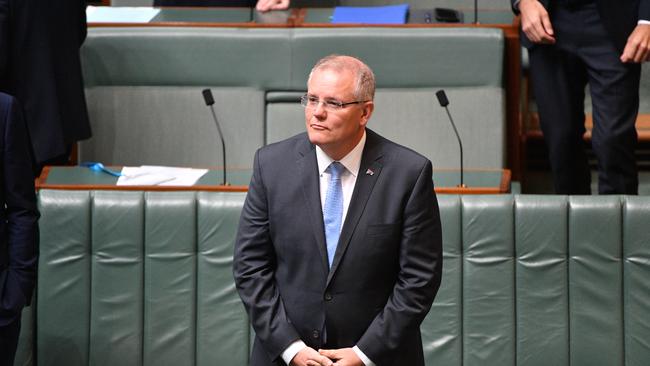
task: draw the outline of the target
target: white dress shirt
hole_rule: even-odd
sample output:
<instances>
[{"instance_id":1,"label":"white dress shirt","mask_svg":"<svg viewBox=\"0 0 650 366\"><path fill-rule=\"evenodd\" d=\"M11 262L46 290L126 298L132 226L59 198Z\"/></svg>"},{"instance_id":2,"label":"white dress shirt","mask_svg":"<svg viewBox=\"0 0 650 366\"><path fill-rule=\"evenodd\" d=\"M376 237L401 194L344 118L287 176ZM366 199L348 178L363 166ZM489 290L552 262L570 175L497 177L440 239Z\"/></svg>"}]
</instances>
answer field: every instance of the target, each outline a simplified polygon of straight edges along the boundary
<instances>
[{"instance_id":1,"label":"white dress shirt","mask_svg":"<svg viewBox=\"0 0 650 366\"><path fill-rule=\"evenodd\" d=\"M363 136L355 148L339 161L346 169L341 176L341 180L343 196L343 205L342 224L345 220L360 167L362 155L366 140L365 130ZM321 208L325 205L326 196L331 174L326 171L330 164L335 161L324 152L320 147L316 146L316 153L320 183L320 188ZM307 346L303 341L299 340L291 344L281 355L287 366L298 352ZM366 366L376 366L355 344L353 350Z\"/></svg>"}]
</instances>

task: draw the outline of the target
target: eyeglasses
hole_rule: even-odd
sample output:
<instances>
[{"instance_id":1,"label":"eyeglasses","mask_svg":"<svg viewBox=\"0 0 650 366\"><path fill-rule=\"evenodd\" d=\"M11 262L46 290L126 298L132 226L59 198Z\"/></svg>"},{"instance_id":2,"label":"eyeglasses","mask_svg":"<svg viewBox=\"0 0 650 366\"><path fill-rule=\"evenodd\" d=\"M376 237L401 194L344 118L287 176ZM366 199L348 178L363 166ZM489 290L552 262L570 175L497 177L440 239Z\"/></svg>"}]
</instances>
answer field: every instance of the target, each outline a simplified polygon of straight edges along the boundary
<instances>
[{"instance_id":1,"label":"eyeglasses","mask_svg":"<svg viewBox=\"0 0 650 366\"><path fill-rule=\"evenodd\" d=\"M349 105L364 103L370 100L357 101L347 102L342 102L335 100L326 100L322 101L324 109L331 111L335 111L340 110L344 108ZM317 108L318 104L321 102L318 97L306 94L301 97L301 104L305 107L313 108Z\"/></svg>"}]
</instances>

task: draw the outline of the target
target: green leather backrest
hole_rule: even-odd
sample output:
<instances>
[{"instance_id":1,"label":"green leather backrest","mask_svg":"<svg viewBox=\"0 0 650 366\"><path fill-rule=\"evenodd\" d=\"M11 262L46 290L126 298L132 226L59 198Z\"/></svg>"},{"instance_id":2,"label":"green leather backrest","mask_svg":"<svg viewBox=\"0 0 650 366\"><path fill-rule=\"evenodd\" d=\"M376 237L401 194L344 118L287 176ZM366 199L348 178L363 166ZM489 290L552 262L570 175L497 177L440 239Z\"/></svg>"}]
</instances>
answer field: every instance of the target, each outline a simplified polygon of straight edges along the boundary
<instances>
[{"instance_id":1,"label":"green leather backrest","mask_svg":"<svg viewBox=\"0 0 650 366\"><path fill-rule=\"evenodd\" d=\"M477 168L505 168L505 97L503 82L504 37L499 29L427 28L400 29L390 28L352 28L318 29L294 29L292 68L292 89L305 90L308 75L312 65L323 56L333 53L354 55L366 61L375 73L378 87L375 100L375 111L368 126L386 137L412 148L428 157L436 168L454 168L458 166L458 146L446 112L439 105L434 93L444 87L451 103L449 107L466 148L464 159L465 165ZM271 143L304 131L304 113L301 107L284 92L267 93L266 124L266 142Z\"/></svg>"},{"instance_id":2,"label":"green leather backrest","mask_svg":"<svg viewBox=\"0 0 650 366\"><path fill-rule=\"evenodd\" d=\"M288 87L291 47L288 29L224 28L126 27L119 28L99 27L90 29L82 53L85 86L209 86L252 87L257 89L284 88Z\"/></svg>"},{"instance_id":3,"label":"green leather backrest","mask_svg":"<svg viewBox=\"0 0 650 366\"><path fill-rule=\"evenodd\" d=\"M377 88L409 88L461 86L503 86L503 58L504 42L501 29L480 28L297 28L293 30L292 50L291 87L295 90L304 89L309 72L317 60L331 53L347 54L361 58L372 68L376 76Z\"/></svg>"},{"instance_id":4,"label":"green leather backrest","mask_svg":"<svg viewBox=\"0 0 650 366\"><path fill-rule=\"evenodd\" d=\"M59 191L44 191L39 194L39 207L42 213L38 292L38 361L40 365L245 365L248 354L248 322L234 287L232 276L232 258L234 235L244 197L244 193L170 193Z\"/></svg>"},{"instance_id":5,"label":"green leather backrest","mask_svg":"<svg viewBox=\"0 0 650 366\"><path fill-rule=\"evenodd\" d=\"M610 196L594 197L536 196L532 195L472 196L439 195L444 245L443 283L432 308L421 327L427 365L561 365L646 365L650 357L650 280L650 248L646 227L650 221L650 198ZM37 356L40 365L246 365L251 332L233 284L231 269L233 244L244 193L42 191L39 195L39 207L42 213L37 312Z\"/></svg>"},{"instance_id":6,"label":"green leather backrest","mask_svg":"<svg viewBox=\"0 0 650 366\"><path fill-rule=\"evenodd\" d=\"M458 164L458 148L445 113L437 104L433 93L442 87L447 89L455 119L466 146L465 165L477 168L500 168L505 166L505 104L503 82L504 37L501 30L484 28L295 28L291 29L185 28L136 27L132 28L92 28L82 51L87 100L94 137L80 144L79 159L121 165L219 166L222 159L221 149L210 113L203 103L200 91L210 85L215 95L215 109L227 142L228 165L250 170L254 151L261 146L304 131L304 113L296 98L291 102L274 98L278 94L300 94L305 90L308 72L317 60L331 53L356 55L366 61L376 73L378 87L376 112L369 126L378 132L420 152L432 160L437 168L455 168Z\"/></svg>"},{"instance_id":7,"label":"green leather backrest","mask_svg":"<svg viewBox=\"0 0 650 366\"><path fill-rule=\"evenodd\" d=\"M93 133L93 137L79 144L79 161L98 161L119 165L163 165L197 167L222 166L222 149L218 133L209 108L205 105L201 92L203 87L182 86L178 87L126 86L98 86L85 89ZM264 144L264 91L251 88L236 88L212 87L215 114L220 124L226 143L227 166L234 168L251 169L255 150Z\"/></svg>"},{"instance_id":8,"label":"green leather backrest","mask_svg":"<svg viewBox=\"0 0 650 366\"><path fill-rule=\"evenodd\" d=\"M80 143L78 160L95 161L119 165L218 166L222 164L222 154L217 132L210 112L203 102L201 90L209 86L214 93L215 108L227 145L228 166L250 169L255 150L264 144L264 92L270 88L287 88L289 79L290 45L289 29L199 28L139 28L92 28L82 49L86 94L93 136L90 140ZM264 63L260 61L259 55L265 55Z\"/></svg>"},{"instance_id":9,"label":"green leather backrest","mask_svg":"<svg viewBox=\"0 0 650 366\"><path fill-rule=\"evenodd\" d=\"M650 321L647 316L650 311L650 249L648 245L647 224L650 220L650 199L646 197L578 197L521 195L517 196L454 196L440 195L439 199L444 237L444 266L443 283L433 306L422 327L427 365L464 365L645 365L650 359Z\"/></svg>"}]
</instances>

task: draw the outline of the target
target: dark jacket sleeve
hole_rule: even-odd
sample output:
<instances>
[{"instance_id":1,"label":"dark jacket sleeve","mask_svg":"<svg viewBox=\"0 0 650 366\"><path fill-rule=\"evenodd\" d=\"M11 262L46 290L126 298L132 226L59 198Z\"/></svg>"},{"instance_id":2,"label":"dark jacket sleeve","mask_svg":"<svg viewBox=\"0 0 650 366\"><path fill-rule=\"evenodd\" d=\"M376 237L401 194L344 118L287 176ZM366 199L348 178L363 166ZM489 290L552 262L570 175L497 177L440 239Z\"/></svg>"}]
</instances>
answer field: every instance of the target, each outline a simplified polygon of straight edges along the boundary
<instances>
[{"instance_id":1,"label":"dark jacket sleeve","mask_svg":"<svg viewBox=\"0 0 650 366\"><path fill-rule=\"evenodd\" d=\"M438 206L433 189L431 162L427 162L421 170L418 178L411 192L404 211L402 236L399 253L399 275L391 295L383 309L375 318L357 344L360 349L376 364L395 364L399 359L398 349L407 334L418 328L430 309L441 282L442 270L442 232Z\"/></svg>"},{"instance_id":2,"label":"dark jacket sleeve","mask_svg":"<svg viewBox=\"0 0 650 366\"><path fill-rule=\"evenodd\" d=\"M638 20L645 20L650 21L650 0L640 0L639 5L639 15Z\"/></svg>"},{"instance_id":3,"label":"dark jacket sleeve","mask_svg":"<svg viewBox=\"0 0 650 366\"><path fill-rule=\"evenodd\" d=\"M2 81L6 78L9 48L8 37L8 31L9 13L8 0L0 0L0 90L4 89L3 88Z\"/></svg>"},{"instance_id":4,"label":"dark jacket sleeve","mask_svg":"<svg viewBox=\"0 0 650 366\"><path fill-rule=\"evenodd\" d=\"M22 308L30 303L36 278L38 231L37 221L39 217L36 202L31 160L29 150L28 136L20 107L14 98L9 98L5 95L0 95L3 100L10 100L6 115L0 117L6 120L3 139L2 163L3 169L1 173L4 197L5 232L3 233L8 255L8 264L4 274L4 285L0 307L3 312L18 314Z\"/></svg>"},{"instance_id":5,"label":"dark jacket sleeve","mask_svg":"<svg viewBox=\"0 0 650 366\"><path fill-rule=\"evenodd\" d=\"M513 12L517 15L519 15L519 11L518 6L515 6L515 5L519 0L509 0L511 1L511 5Z\"/></svg>"},{"instance_id":6,"label":"dark jacket sleeve","mask_svg":"<svg viewBox=\"0 0 650 366\"><path fill-rule=\"evenodd\" d=\"M235 247L233 268L236 287L247 311L256 335L260 340L272 360L279 358L284 350L293 342L300 339L300 336L288 317L281 297L275 282L276 257L269 229L268 205L261 170L260 154L258 150L255 156L253 174L240 220Z\"/></svg>"},{"instance_id":7,"label":"dark jacket sleeve","mask_svg":"<svg viewBox=\"0 0 650 366\"><path fill-rule=\"evenodd\" d=\"M85 0L80 0L79 3L79 21L80 33L79 47L81 47L85 40L87 36L87 24L86 9L87 5Z\"/></svg>"}]
</instances>

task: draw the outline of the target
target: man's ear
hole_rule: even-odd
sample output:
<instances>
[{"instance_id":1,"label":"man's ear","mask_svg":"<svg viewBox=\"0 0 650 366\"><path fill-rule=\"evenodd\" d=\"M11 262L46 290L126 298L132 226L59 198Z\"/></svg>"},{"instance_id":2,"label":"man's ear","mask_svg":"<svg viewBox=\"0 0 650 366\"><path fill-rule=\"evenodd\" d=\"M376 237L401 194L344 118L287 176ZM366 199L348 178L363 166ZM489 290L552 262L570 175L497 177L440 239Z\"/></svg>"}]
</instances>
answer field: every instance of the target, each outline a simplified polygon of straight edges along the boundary
<instances>
[{"instance_id":1,"label":"man's ear","mask_svg":"<svg viewBox=\"0 0 650 366\"><path fill-rule=\"evenodd\" d=\"M368 101L370 102L365 102L362 108L361 123L364 127L366 125L372 114L374 110L374 102L372 101Z\"/></svg>"}]
</instances>

